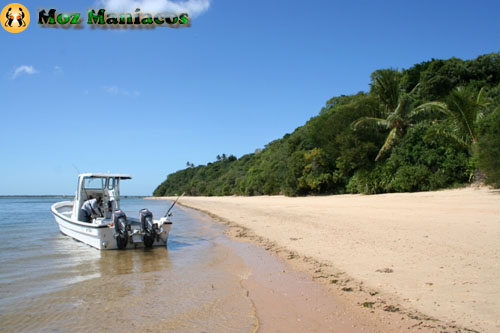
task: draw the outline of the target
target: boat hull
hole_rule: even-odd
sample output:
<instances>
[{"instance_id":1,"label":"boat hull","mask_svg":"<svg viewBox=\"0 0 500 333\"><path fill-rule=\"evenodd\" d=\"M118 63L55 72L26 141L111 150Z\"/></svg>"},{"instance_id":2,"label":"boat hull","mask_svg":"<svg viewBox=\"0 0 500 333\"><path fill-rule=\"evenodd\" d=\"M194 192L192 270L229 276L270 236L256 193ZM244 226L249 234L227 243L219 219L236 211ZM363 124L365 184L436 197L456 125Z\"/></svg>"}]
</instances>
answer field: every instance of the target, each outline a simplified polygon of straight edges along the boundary
<instances>
[{"instance_id":1,"label":"boat hull","mask_svg":"<svg viewBox=\"0 0 500 333\"><path fill-rule=\"evenodd\" d=\"M99 224L95 223L87 223L71 219L70 211L72 211L73 201L58 202L51 207L51 211L62 233L100 250L109 250L118 249L115 237L115 228L110 224L112 220L101 220ZM157 224L160 231L159 237L154 241L153 246L166 246L172 222L165 222L161 223L156 220L154 222ZM138 222L132 223L132 231L136 233L131 236L126 248L140 248L145 246L142 242L142 237L139 233L140 229Z\"/></svg>"}]
</instances>

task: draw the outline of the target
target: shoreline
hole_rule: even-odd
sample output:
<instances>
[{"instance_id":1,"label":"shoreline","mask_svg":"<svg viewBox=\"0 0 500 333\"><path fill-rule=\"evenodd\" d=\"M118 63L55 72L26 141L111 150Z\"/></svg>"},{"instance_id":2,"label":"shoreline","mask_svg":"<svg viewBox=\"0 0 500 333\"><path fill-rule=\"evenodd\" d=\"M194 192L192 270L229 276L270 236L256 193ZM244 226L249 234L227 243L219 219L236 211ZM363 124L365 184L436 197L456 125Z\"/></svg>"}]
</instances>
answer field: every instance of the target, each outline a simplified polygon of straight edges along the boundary
<instances>
[{"instance_id":1,"label":"shoreline","mask_svg":"<svg viewBox=\"0 0 500 333\"><path fill-rule=\"evenodd\" d=\"M403 330L409 332L441 332L445 331L458 332L463 332L458 326L441 323L424 322L437 320L414 311L386 311L383 307L372 305L367 300L363 285L327 263L321 262L309 257L302 257L295 252L279 246L268 239L256 235L249 229L204 210L177 202L179 205L206 215L213 220L224 225L228 228L225 233L233 241L248 242L277 257L288 269L282 271L288 276L286 289L291 290L290 285L296 285L307 278L327 293L325 298L330 300L330 306L322 312L330 312L329 316L334 316L333 323L336 332L340 327L342 332L356 332L365 330L373 332L395 333ZM261 281L252 274L241 283L253 298L256 293L260 299L257 301L253 300L259 322L264 324L265 330L270 326L273 331L289 331L295 327L289 323L290 316L284 317L283 312L297 305L299 297L297 291L293 300L285 300L279 289L284 288L270 281ZM316 290L310 287L305 290L300 290L301 301L319 297L311 292ZM389 297L382 298L379 292L368 291L382 304L387 304ZM316 325L321 315L311 316L311 311L298 311L302 315L306 314ZM340 281L334 285L353 290L345 291L331 286L328 279L333 277ZM273 269L260 268L256 273L268 276ZM329 331L330 327L317 327L317 331ZM274 303L275 308L268 306L270 300ZM346 321L352 326L345 326ZM302 272L308 277L301 276ZM253 265L253 270L258 266Z\"/></svg>"},{"instance_id":2,"label":"shoreline","mask_svg":"<svg viewBox=\"0 0 500 333\"><path fill-rule=\"evenodd\" d=\"M371 196L351 195L293 198L278 196L254 197L184 197L179 204L203 212L228 226L228 233L232 238L250 241L278 255L298 270L309 273L312 279L325 285L331 292L356 308L360 308L378 321L393 326L395 321L404 321L406 328L435 331L494 331L500 329L500 322L495 316L500 304L493 295L500 289L500 283L492 279L500 273L498 262L500 250L499 242L491 243L500 233L500 192L492 190L466 188L433 192L385 194ZM169 200L173 198L163 197L151 199Z\"/></svg>"}]
</instances>

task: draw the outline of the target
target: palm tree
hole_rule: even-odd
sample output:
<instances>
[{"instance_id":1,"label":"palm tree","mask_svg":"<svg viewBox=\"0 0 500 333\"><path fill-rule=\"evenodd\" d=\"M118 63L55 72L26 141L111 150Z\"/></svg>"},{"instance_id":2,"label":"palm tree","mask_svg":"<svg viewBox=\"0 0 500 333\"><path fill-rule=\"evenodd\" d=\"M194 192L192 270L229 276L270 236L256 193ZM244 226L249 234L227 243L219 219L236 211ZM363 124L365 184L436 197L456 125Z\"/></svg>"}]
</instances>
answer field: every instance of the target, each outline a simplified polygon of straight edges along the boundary
<instances>
[{"instance_id":1,"label":"palm tree","mask_svg":"<svg viewBox=\"0 0 500 333\"><path fill-rule=\"evenodd\" d=\"M376 162L386 151L392 148L397 139L403 136L410 124L410 114L413 102L412 94L414 93L418 85L414 87L410 93L405 93L400 89L399 84L400 73L396 70L383 70L375 72L374 83L372 87L372 92L376 94L384 107L385 118L369 117L363 117L352 123L352 127L356 130L363 124L376 124L384 127L390 130L383 145L380 149L375 159Z\"/></svg>"},{"instance_id":2,"label":"palm tree","mask_svg":"<svg viewBox=\"0 0 500 333\"><path fill-rule=\"evenodd\" d=\"M456 87L450 94L446 102L435 101L422 104L413 111L411 116L422 114L436 113L438 117L443 116L441 120L436 120L427 133L424 139L428 139L436 135L447 139L463 147L468 149L470 156L476 155L477 149L477 121L482 118L485 107L489 104L485 99L485 89L484 87L476 94L473 90L462 87Z\"/></svg>"}]
</instances>

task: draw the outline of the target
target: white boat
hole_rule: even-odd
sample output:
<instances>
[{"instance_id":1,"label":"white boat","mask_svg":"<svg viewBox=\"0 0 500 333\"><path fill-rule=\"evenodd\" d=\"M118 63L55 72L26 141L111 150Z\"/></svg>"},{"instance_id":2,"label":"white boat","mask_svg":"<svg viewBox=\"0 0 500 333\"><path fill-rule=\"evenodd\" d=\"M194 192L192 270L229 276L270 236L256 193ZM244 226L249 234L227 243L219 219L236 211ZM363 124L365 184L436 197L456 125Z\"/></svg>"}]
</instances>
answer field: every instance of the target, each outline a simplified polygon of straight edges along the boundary
<instances>
[{"instance_id":1,"label":"white boat","mask_svg":"<svg viewBox=\"0 0 500 333\"><path fill-rule=\"evenodd\" d=\"M116 174L84 173L79 175L77 191L73 201L64 201L53 204L51 210L62 233L101 250L159 246L166 246L169 233L172 223L169 219L172 205L165 215L158 220L154 220L151 211L144 209L137 213L139 218L128 217L120 208L120 181L130 179L131 175ZM101 198L103 209L93 215L90 222L82 221L83 214L81 208L85 201L91 198Z\"/></svg>"}]
</instances>

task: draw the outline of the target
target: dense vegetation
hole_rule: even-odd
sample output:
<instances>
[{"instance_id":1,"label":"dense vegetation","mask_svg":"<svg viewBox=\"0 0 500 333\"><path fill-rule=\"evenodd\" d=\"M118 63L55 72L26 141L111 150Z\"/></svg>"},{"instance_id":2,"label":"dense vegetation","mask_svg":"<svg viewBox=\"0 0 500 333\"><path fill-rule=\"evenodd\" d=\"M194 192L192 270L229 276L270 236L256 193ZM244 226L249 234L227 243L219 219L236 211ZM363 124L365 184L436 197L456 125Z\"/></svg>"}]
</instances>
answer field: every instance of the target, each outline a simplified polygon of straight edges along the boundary
<instances>
[{"instance_id":1,"label":"dense vegetation","mask_svg":"<svg viewBox=\"0 0 500 333\"><path fill-rule=\"evenodd\" d=\"M500 53L492 53L467 61L455 58L423 62L405 70L388 69L375 71L371 76L370 91L348 96L332 97L317 115L290 134L238 159L234 156L219 155L215 162L197 166L187 162L187 168L171 174L154 192L154 196L171 195L184 192L189 195L245 195L278 194L294 195L348 193L373 193L432 190L461 185L483 176L489 184L500 186Z\"/></svg>"}]
</instances>

